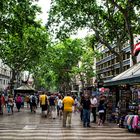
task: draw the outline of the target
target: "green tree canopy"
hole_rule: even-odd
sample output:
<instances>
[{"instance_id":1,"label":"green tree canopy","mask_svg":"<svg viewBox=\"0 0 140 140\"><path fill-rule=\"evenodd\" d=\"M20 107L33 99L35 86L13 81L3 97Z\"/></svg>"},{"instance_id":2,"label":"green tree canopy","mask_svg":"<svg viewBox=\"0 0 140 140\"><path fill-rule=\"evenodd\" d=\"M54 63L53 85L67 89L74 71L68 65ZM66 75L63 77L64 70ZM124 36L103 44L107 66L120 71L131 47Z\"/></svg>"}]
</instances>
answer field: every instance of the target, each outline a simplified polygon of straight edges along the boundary
<instances>
[{"instance_id":1,"label":"green tree canopy","mask_svg":"<svg viewBox=\"0 0 140 140\"><path fill-rule=\"evenodd\" d=\"M35 68L37 68L34 74L36 81L38 84L38 86L46 87L46 89L51 90L57 90L65 92L66 91L71 89L71 84L73 84L75 78L78 76L80 80L83 80L83 84L95 75L95 69L93 68L94 62L94 58L101 55L93 51L90 45L91 45L89 40L89 38L85 40L77 39L70 39L62 40L64 41L50 46L47 51L45 57L43 57L41 62L39 66ZM79 68L79 63L81 63L80 67Z\"/></svg>"},{"instance_id":2,"label":"green tree canopy","mask_svg":"<svg viewBox=\"0 0 140 140\"><path fill-rule=\"evenodd\" d=\"M56 34L57 32L57 37L64 38L68 36L72 33L75 33L78 29L87 28L93 31L95 36L96 40L97 41L105 45L113 53L119 58L121 58L121 53L123 53L124 52L116 52L113 48L112 50L112 45L116 45L119 49L119 51L121 51L120 45L121 46L129 39L132 43L132 39L130 40L130 36L129 32L128 25L131 26L133 25L134 29L132 33L134 34L134 33L138 32L138 22L135 22L138 17L138 15L134 10L137 6L138 8L138 3L132 2L129 7L133 8L132 12L130 9L124 10L126 11L130 11L131 14L129 14L131 22L127 24L125 15L121 13L121 11L115 4L111 3L111 0L105 0L101 2L103 3L99 5L96 0L88 0L90 1L82 0L52 0L51 9L49 13L49 18L48 22L47 27L53 27L51 28ZM129 5L130 1L123 1L119 0L121 1L116 1L117 4L122 4L123 7L127 7ZM131 43L131 48L133 47ZM121 60L123 59L118 59Z\"/></svg>"},{"instance_id":3,"label":"green tree canopy","mask_svg":"<svg viewBox=\"0 0 140 140\"><path fill-rule=\"evenodd\" d=\"M31 69L40 62L40 57L42 57L47 48L49 40L49 37L47 32L45 28L41 26L40 22L36 21L36 15L40 12L40 8L36 5L34 4L34 0L12 0L14 1L9 0L5 0L0 2L1 7L0 18L1 27L0 32L1 32L0 37L1 37L0 44L0 57L3 61L6 64L10 67L12 71L12 75L11 84L13 84L13 82L18 74L20 72L24 70L29 70Z\"/></svg>"}]
</instances>

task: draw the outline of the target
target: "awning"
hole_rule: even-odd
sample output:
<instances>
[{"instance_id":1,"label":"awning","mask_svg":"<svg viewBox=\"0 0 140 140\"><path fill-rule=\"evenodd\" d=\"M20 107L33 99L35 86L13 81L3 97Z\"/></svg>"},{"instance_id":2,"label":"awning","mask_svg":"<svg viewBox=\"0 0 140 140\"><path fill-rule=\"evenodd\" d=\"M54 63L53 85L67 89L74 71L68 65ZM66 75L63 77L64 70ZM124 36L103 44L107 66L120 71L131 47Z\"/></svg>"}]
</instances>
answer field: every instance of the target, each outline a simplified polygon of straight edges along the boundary
<instances>
[{"instance_id":1,"label":"awning","mask_svg":"<svg viewBox=\"0 0 140 140\"><path fill-rule=\"evenodd\" d=\"M35 91L35 89L28 85L24 85L20 87L16 89L14 89L19 91L21 90L24 91Z\"/></svg>"},{"instance_id":2,"label":"awning","mask_svg":"<svg viewBox=\"0 0 140 140\"><path fill-rule=\"evenodd\" d=\"M137 63L137 64L131 67L127 70L118 75L110 80L108 80L104 81L104 86L111 86L116 85L131 84L140 83L140 63Z\"/></svg>"}]
</instances>

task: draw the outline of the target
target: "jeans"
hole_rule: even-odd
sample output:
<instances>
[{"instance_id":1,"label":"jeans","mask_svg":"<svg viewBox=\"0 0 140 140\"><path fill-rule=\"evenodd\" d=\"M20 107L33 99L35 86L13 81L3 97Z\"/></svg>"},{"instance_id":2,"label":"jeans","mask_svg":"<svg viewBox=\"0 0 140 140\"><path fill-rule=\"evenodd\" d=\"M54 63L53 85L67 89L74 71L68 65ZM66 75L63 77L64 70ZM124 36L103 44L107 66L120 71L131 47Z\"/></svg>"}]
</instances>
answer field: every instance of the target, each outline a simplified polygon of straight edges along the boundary
<instances>
[{"instance_id":1,"label":"jeans","mask_svg":"<svg viewBox=\"0 0 140 140\"><path fill-rule=\"evenodd\" d=\"M80 113L80 116L82 122L83 120L83 108Z\"/></svg>"},{"instance_id":2,"label":"jeans","mask_svg":"<svg viewBox=\"0 0 140 140\"><path fill-rule=\"evenodd\" d=\"M86 126L84 125L89 125L90 123L90 110L88 109L83 109L83 125Z\"/></svg>"},{"instance_id":3,"label":"jeans","mask_svg":"<svg viewBox=\"0 0 140 140\"><path fill-rule=\"evenodd\" d=\"M8 113L10 113L10 109L11 109L10 105L7 105L7 109Z\"/></svg>"},{"instance_id":4,"label":"jeans","mask_svg":"<svg viewBox=\"0 0 140 140\"><path fill-rule=\"evenodd\" d=\"M54 118L52 119L56 118L56 110L55 106L50 106L50 108L51 118Z\"/></svg>"}]
</instances>

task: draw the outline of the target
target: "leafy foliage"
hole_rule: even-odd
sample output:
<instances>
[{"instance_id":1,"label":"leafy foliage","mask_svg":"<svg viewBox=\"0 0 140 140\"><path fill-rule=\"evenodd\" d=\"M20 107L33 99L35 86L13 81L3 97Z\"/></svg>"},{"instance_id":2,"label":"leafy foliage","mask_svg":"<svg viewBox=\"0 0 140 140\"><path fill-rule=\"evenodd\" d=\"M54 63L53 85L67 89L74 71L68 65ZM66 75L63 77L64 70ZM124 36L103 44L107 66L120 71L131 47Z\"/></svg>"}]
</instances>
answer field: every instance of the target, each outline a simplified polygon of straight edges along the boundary
<instances>
[{"instance_id":1,"label":"leafy foliage","mask_svg":"<svg viewBox=\"0 0 140 140\"><path fill-rule=\"evenodd\" d=\"M11 84L13 84L13 82L18 74L19 73L24 70L29 70L33 69L36 64L37 66L39 62L40 64L40 57L43 56L45 51L46 51L48 44L49 41L48 34L45 28L41 27L41 26L40 22L36 21L36 14L40 12L40 8L36 5L34 4L34 0L3 0L0 2L1 8L2 6L0 13L0 22L1 26L0 33L1 40L0 41L0 57L6 65L7 64L11 69L13 74L12 75Z\"/></svg>"},{"instance_id":2,"label":"leafy foliage","mask_svg":"<svg viewBox=\"0 0 140 140\"><path fill-rule=\"evenodd\" d=\"M37 80L38 84L38 86L46 87L47 90L57 90L65 92L66 91L71 89L71 84L73 83L74 85L75 81L74 79L78 76L84 80L82 81L88 81L91 77L95 76L95 71L93 67L94 63L94 58L98 56L100 56L101 55L91 49L90 43L86 40L74 39L75 40L69 39L67 39L62 42L50 46L47 51L45 57L42 58L41 64L38 68L34 74ZM79 68L79 63L81 63L81 65ZM82 75L81 77L79 76Z\"/></svg>"},{"instance_id":3,"label":"leafy foliage","mask_svg":"<svg viewBox=\"0 0 140 140\"><path fill-rule=\"evenodd\" d=\"M57 37L61 38L62 39L69 36L72 32L72 34L76 32L79 28L87 28L94 32L94 35L96 39L95 41L105 45L113 53L119 58L122 56L118 54L122 53L121 51L121 47L129 38L130 42L132 42L132 38L130 38L130 30L127 26L132 26L134 27L132 32L131 33L138 33L138 23L136 19L139 17L134 10L134 8L138 7L139 4L133 1L129 5L130 1L124 0L126 1L117 0L116 3L121 5L122 7L121 8L125 9L126 14L129 10L129 18L125 16L127 16L128 15L122 13L120 9L112 2L115 0L106 0L102 1L102 4L98 4L96 0L87 0L89 1L81 0L52 0L51 9L49 13L49 21L46 26L53 32L57 33ZM118 47L120 52L119 53L112 49L112 45L114 45ZM127 24L127 20L125 19L129 19L132 21ZM132 43L130 44L131 48L132 48Z\"/></svg>"}]
</instances>

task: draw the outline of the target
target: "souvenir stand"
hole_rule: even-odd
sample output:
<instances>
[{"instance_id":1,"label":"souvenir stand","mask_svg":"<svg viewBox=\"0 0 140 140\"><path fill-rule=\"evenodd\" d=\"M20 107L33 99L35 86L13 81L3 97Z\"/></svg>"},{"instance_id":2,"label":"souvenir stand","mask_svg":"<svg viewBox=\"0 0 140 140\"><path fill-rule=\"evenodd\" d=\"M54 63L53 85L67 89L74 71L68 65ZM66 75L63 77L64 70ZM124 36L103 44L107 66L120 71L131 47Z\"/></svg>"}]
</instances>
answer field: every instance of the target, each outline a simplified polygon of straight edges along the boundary
<instances>
[{"instance_id":1,"label":"souvenir stand","mask_svg":"<svg viewBox=\"0 0 140 140\"><path fill-rule=\"evenodd\" d=\"M121 126L125 127L130 131L135 131L139 129L140 129L140 62L131 67L127 70L115 77L110 80L103 82L105 83L104 85L109 87L114 86L118 86L119 92L119 100L118 104L119 110L119 126Z\"/></svg>"},{"instance_id":2,"label":"souvenir stand","mask_svg":"<svg viewBox=\"0 0 140 140\"><path fill-rule=\"evenodd\" d=\"M115 92L111 91L110 91L107 97L107 121L112 122L116 122L116 114L117 116L116 109L116 97Z\"/></svg>"},{"instance_id":3,"label":"souvenir stand","mask_svg":"<svg viewBox=\"0 0 140 140\"><path fill-rule=\"evenodd\" d=\"M125 116L124 125L130 132L134 131L134 132L140 129L140 90L139 86L140 87L139 85L136 85L131 87L132 95L132 99L130 103L129 104L129 110L128 115Z\"/></svg>"}]
</instances>

